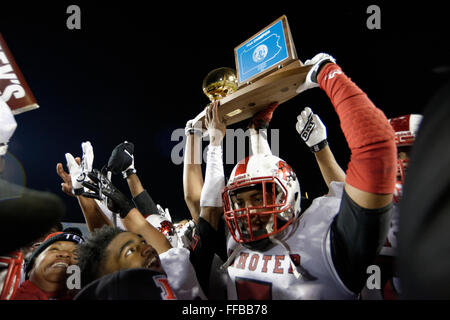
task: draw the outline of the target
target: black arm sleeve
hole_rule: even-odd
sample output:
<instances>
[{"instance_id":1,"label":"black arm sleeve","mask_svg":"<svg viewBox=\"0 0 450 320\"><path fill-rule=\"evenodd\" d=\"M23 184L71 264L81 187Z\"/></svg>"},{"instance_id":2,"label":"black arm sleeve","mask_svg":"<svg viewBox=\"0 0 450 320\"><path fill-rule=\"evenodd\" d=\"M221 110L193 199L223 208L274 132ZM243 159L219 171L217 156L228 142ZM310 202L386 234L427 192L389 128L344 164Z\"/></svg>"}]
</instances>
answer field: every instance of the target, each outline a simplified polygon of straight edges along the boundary
<instances>
[{"instance_id":1,"label":"black arm sleeve","mask_svg":"<svg viewBox=\"0 0 450 320\"><path fill-rule=\"evenodd\" d=\"M147 191L145 190L132 199L137 209L145 216L147 216L151 214L157 214L158 210L154 202Z\"/></svg>"},{"instance_id":2,"label":"black arm sleeve","mask_svg":"<svg viewBox=\"0 0 450 320\"><path fill-rule=\"evenodd\" d=\"M223 223L219 225L217 232L207 221L200 217L196 226L195 234L193 238L192 246L191 247L190 260L195 270L197 278L205 294L208 295L209 287L209 282L212 263L215 254L217 253L221 258L225 256L226 258L226 244L221 242L225 239L223 228Z\"/></svg>"},{"instance_id":3,"label":"black arm sleeve","mask_svg":"<svg viewBox=\"0 0 450 320\"><path fill-rule=\"evenodd\" d=\"M384 243L387 235L393 207L392 203L385 207L377 209L365 209L356 204L347 194L344 189L339 212L332 222L331 229L331 252L333 262L339 276L343 282L349 289L355 293L359 293L365 284L368 276L367 272L367 267L375 262L376 258Z\"/></svg>"}]
</instances>

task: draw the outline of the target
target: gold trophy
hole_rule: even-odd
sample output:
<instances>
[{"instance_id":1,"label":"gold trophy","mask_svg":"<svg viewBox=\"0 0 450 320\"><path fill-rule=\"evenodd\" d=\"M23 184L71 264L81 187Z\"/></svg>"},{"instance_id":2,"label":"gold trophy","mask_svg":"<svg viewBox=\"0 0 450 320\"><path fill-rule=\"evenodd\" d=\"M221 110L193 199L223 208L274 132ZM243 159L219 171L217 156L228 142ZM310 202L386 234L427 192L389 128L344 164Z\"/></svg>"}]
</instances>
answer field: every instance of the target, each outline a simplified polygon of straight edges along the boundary
<instances>
[{"instance_id":1,"label":"gold trophy","mask_svg":"<svg viewBox=\"0 0 450 320\"><path fill-rule=\"evenodd\" d=\"M274 103L280 104L291 99L297 95L296 89L303 83L311 66L304 66L298 58L293 42L286 16L284 15L271 24L238 46L234 49L236 66L236 72L230 68L219 68L208 73L203 82L203 91L211 101L220 100L220 105L218 109L219 115L227 125L230 125L245 120ZM194 124L201 120L204 126L205 109L194 118Z\"/></svg>"},{"instance_id":2,"label":"gold trophy","mask_svg":"<svg viewBox=\"0 0 450 320\"><path fill-rule=\"evenodd\" d=\"M238 87L236 73L233 69L225 67L215 69L208 73L203 82L203 91L208 98L209 98L211 102L219 100L236 91Z\"/></svg>"}]
</instances>

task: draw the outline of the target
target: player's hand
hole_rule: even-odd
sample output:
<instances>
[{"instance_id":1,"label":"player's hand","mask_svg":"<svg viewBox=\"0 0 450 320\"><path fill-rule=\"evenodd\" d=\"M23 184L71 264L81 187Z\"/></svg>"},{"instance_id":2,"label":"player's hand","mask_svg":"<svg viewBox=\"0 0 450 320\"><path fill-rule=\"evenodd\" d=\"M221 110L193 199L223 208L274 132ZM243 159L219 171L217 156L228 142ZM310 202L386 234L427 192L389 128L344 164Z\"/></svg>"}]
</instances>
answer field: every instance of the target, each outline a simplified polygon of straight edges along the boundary
<instances>
[{"instance_id":1,"label":"player's hand","mask_svg":"<svg viewBox=\"0 0 450 320\"><path fill-rule=\"evenodd\" d=\"M107 177L101 174L98 170L94 169L92 172L88 173L88 177L91 179L92 183L85 181L81 185L94 192L90 195L84 192L83 195L90 197L97 198L101 198L100 193L107 197L112 203L108 203L108 207L111 211L119 213L121 218L125 218L130 211L134 208L133 202L126 197L120 190L115 187Z\"/></svg>"},{"instance_id":2,"label":"player's hand","mask_svg":"<svg viewBox=\"0 0 450 320\"><path fill-rule=\"evenodd\" d=\"M191 244L193 236L193 232L195 227L195 223L191 220L188 221L188 222L182 225L178 225L176 228L176 232L179 240L181 241L182 245L182 247L187 248L189 248Z\"/></svg>"},{"instance_id":3,"label":"player's hand","mask_svg":"<svg viewBox=\"0 0 450 320\"><path fill-rule=\"evenodd\" d=\"M297 118L296 129L302 139L306 144L312 151L317 152L326 145L327 135L326 128L321 120L318 115L314 114L310 108L306 107Z\"/></svg>"},{"instance_id":4,"label":"player's hand","mask_svg":"<svg viewBox=\"0 0 450 320\"><path fill-rule=\"evenodd\" d=\"M157 206L158 212L163 218L170 221L171 223L172 221L171 216L168 208L167 208L164 210L159 204L155 205Z\"/></svg>"},{"instance_id":5,"label":"player's hand","mask_svg":"<svg viewBox=\"0 0 450 320\"><path fill-rule=\"evenodd\" d=\"M278 106L278 102L273 102L275 103L270 104L267 108L261 111L254 115L251 121L250 128L261 129L267 129L272 118L273 114L273 113Z\"/></svg>"},{"instance_id":6,"label":"player's hand","mask_svg":"<svg viewBox=\"0 0 450 320\"><path fill-rule=\"evenodd\" d=\"M114 148L108 162L108 168L113 174L117 174L122 173L122 177L126 178L131 174L135 174L136 172L134 165L134 144L130 142L125 141Z\"/></svg>"},{"instance_id":7,"label":"player's hand","mask_svg":"<svg viewBox=\"0 0 450 320\"><path fill-rule=\"evenodd\" d=\"M71 175L64 170L62 163L57 163L56 170L58 175L60 176L63 181L61 184L62 191L66 193L67 195L71 196L75 196L73 192L73 188L71 179ZM81 160L78 156L77 158L76 156L75 161L79 166L81 164Z\"/></svg>"},{"instance_id":8,"label":"player's hand","mask_svg":"<svg viewBox=\"0 0 450 320\"><path fill-rule=\"evenodd\" d=\"M317 78L318 72L321 66L325 63L325 64L331 62L336 64L336 60L330 55L325 53L319 53L311 59L305 61L304 66L308 66L310 65L313 67L309 71L305 79L305 82L300 85L295 92L299 93L312 88L318 87Z\"/></svg>"},{"instance_id":9,"label":"player's hand","mask_svg":"<svg viewBox=\"0 0 450 320\"><path fill-rule=\"evenodd\" d=\"M218 111L219 101L214 101L206 108L205 119L205 125L208 131L210 139L210 144L214 146L219 146L225 135L226 131L226 126L224 122L219 118Z\"/></svg>"},{"instance_id":10,"label":"player's hand","mask_svg":"<svg viewBox=\"0 0 450 320\"><path fill-rule=\"evenodd\" d=\"M87 179L87 174L92 170L92 166L94 157L93 148L90 142L88 141L82 143L83 156L81 160L79 158L75 159L70 153L66 153L65 155L70 176L71 186L68 185L68 179L67 175L62 168L62 164L60 167L57 164L57 172L66 184L67 185L62 185L63 191L67 193L70 189L74 195L81 195L84 191L83 184L81 183Z\"/></svg>"}]
</instances>

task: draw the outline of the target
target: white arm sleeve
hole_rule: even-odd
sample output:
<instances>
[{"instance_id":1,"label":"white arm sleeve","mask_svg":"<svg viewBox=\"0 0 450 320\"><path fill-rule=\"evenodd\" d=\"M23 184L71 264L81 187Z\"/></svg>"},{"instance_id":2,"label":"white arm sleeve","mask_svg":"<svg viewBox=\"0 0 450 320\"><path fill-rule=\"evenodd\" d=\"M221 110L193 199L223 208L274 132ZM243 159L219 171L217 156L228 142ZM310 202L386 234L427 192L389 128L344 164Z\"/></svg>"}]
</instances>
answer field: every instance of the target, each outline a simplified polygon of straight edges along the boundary
<instances>
[{"instance_id":1,"label":"white arm sleeve","mask_svg":"<svg viewBox=\"0 0 450 320\"><path fill-rule=\"evenodd\" d=\"M222 146L213 146L209 145L207 153L207 162L206 167L204 184L202 190L200 201L200 207L222 207L222 192L225 186L225 181L223 165L222 154Z\"/></svg>"},{"instance_id":2,"label":"white arm sleeve","mask_svg":"<svg viewBox=\"0 0 450 320\"><path fill-rule=\"evenodd\" d=\"M252 154L272 154L270 147L267 140L267 131L268 130L264 129L257 130L253 128L250 128L250 137Z\"/></svg>"},{"instance_id":3,"label":"white arm sleeve","mask_svg":"<svg viewBox=\"0 0 450 320\"><path fill-rule=\"evenodd\" d=\"M160 260L167 277L169 284L174 291L177 298L181 300L191 300L200 298L207 301L207 299L198 282L195 271L189 259L190 252L185 248L172 248L167 251L159 255Z\"/></svg>"}]
</instances>

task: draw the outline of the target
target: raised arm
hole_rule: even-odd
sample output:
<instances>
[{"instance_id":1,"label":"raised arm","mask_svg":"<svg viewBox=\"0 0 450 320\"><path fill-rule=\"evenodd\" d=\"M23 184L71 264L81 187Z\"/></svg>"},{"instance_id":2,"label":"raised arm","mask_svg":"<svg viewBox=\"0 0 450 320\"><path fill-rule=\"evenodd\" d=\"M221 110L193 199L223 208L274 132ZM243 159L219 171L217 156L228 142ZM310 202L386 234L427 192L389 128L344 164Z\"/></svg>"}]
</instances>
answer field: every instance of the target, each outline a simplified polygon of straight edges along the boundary
<instances>
[{"instance_id":1,"label":"raised arm","mask_svg":"<svg viewBox=\"0 0 450 320\"><path fill-rule=\"evenodd\" d=\"M88 198L81 195L83 192L83 187L81 183L86 177L86 172L92 169L93 157L93 150L92 145L88 142L82 143L83 155L83 164L79 157L74 158L70 153L66 153L66 159L69 172L68 174L64 169L62 163L57 163L56 169L57 173L63 181L61 184L62 191L68 195L74 197L76 197L85 219L85 221L89 231L92 232L96 229L100 228L104 225L111 225L110 221L103 213L93 198Z\"/></svg>"},{"instance_id":2,"label":"raised arm","mask_svg":"<svg viewBox=\"0 0 450 320\"><path fill-rule=\"evenodd\" d=\"M394 141L394 132L383 112L374 105L364 92L351 81L343 72L332 57L326 54L318 54L310 61L313 66L308 74L306 82L296 91L300 92L311 87L319 86L329 97L340 120L341 127L351 151L351 158L347 171L345 182L345 190L349 197L358 205L364 208L373 209L385 207L392 202L392 195L394 190L396 170L396 149Z\"/></svg>"},{"instance_id":3,"label":"raised arm","mask_svg":"<svg viewBox=\"0 0 450 320\"><path fill-rule=\"evenodd\" d=\"M324 180L327 186L330 187L331 181L344 182L346 177L345 173L336 161L332 152L328 144L326 127L325 126L318 115L313 113L310 108L306 107L297 118L296 128L301 138L314 154Z\"/></svg>"},{"instance_id":4,"label":"raised arm","mask_svg":"<svg viewBox=\"0 0 450 320\"><path fill-rule=\"evenodd\" d=\"M210 138L210 142L207 153L207 161L205 175L205 180L201 195L200 203L201 211L200 216L208 222L216 231L223 212L222 203L222 193L225 183L222 154L222 148L221 144L226 132L226 124L219 118L218 111L219 101L215 101L208 106L206 111L205 122Z\"/></svg>"},{"instance_id":5,"label":"raised arm","mask_svg":"<svg viewBox=\"0 0 450 320\"><path fill-rule=\"evenodd\" d=\"M104 176L96 170L93 170L93 172L89 173L89 177L94 183L83 182L82 185L94 192L98 194L100 190L99 186L101 185L101 193L105 196L112 202L114 209L120 216L122 223L127 230L141 235L148 243L152 245L159 254L167 251L172 247L166 237L149 223L135 206L132 200L129 199Z\"/></svg>"},{"instance_id":6,"label":"raised arm","mask_svg":"<svg viewBox=\"0 0 450 320\"><path fill-rule=\"evenodd\" d=\"M121 143L114 148L108 162L108 168L114 175L120 175L127 180L127 183L134 202L138 210L146 217L152 214L158 214L158 210L153 200L147 191L143 186L137 174L134 161L134 144L126 141Z\"/></svg>"},{"instance_id":7,"label":"raised arm","mask_svg":"<svg viewBox=\"0 0 450 320\"><path fill-rule=\"evenodd\" d=\"M366 272L368 266L374 264L377 255L385 242L392 210L392 197L395 183L396 167L396 150L394 140L394 132L383 112L374 106L365 93L359 88L345 75L332 57L326 54L319 54L310 61L313 65L306 78L306 82L298 90L320 85L330 99L340 120L341 128L350 148L351 157L346 174L344 187L338 212L331 225L330 232L330 251L334 267L343 283L354 293L359 293L364 286L368 276Z\"/></svg>"},{"instance_id":8,"label":"raised arm","mask_svg":"<svg viewBox=\"0 0 450 320\"><path fill-rule=\"evenodd\" d=\"M183 184L184 198L193 220L197 225L200 214L200 201L203 184L203 177L201 165L202 149L201 139L203 134L202 129L195 126L193 126L193 121L189 120L186 125L185 132L187 140L184 154L183 173Z\"/></svg>"}]
</instances>

